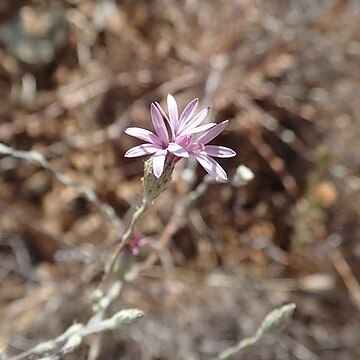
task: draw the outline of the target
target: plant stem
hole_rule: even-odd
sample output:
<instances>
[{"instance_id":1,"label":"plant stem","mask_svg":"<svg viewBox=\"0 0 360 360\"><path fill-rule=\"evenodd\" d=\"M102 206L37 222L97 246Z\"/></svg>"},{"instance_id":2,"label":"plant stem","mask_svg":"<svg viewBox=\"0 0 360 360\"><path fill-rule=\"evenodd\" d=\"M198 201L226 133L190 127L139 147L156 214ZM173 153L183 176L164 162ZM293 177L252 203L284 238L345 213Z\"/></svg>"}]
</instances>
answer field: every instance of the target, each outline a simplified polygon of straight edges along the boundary
<instances>
[{"instance_id":1,"label":"plant stem","mask_svg":"<svg viewBox=\"0 0 360 360\"><path fill-rule=\"evenodd\" d=\"M108 264L105 268L105 273L102 282L105 282L113 271L117 260L120 254L125 246L131 239L133 235L134 231L135 225L142 215L148 208L149 204L146 198L144 196L141 206L134 212L132 217L128 228L124 234L123 234L117 247Z\"/></svg>"},{"instance_id":2,"label":"plant stem","mask_svg":"<svg viewBox=\"0 0 360 360\"><path fill-rule=\"evenodd\" d=\"M249 346L253 345L260 340L262 334L258 331L256 334L250 337L248 337L240 341L239 343L234 346L228 348L221 353L220 353L216 359L217 360L226 360L230 359L230 358L241 350Z\"/></svg>"}]
</instances>

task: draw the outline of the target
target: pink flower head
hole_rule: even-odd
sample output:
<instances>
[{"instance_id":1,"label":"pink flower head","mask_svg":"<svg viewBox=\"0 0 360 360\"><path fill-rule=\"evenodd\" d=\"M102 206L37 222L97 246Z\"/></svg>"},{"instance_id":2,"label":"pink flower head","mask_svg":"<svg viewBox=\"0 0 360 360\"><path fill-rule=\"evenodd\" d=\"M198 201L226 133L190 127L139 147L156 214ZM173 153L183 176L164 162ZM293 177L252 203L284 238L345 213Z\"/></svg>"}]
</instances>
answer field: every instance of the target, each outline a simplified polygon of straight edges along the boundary
<instances>
[{"instance_id":1,"label":"pink flower head","mask_svg":"<svg viewBox=\"0 0 360 360\"><path fill-rule=\"evenodd\" d=\"M176 158L187 157L192 154L208 173L217 180L227 180L227 176L225 170L211 157L217 157L228 158L237 155L234 151L226 147L207 144L222 132L228 124L228 120L219 124L211 123L200 125L209 113L209 108L202 109L197 115L193 116L198 104L198 99L192 100L185 108L179 117L177 104L175 99L170 93L167 97L168 117L163 109L158 103L152 103L150 109L151 117L156 134L141 128L131 127L125 130L127 134L146 141L146 143L129 149L125 154L126 157L134 157L146 155L153 155L152 163L154 175L158 178L162 175L166 161L171 156ZM207 131L197 139L193 139L193 135L203 131ZM165 123L163 117L166 119L170 132L170 137Z\"/></svg>"},{"instance_id":2,"label":"pink flower head","mask_svg":"<svg viewBox=\"0 0 360 360\"><path fill-rule=\"evenodd\" d=\"M139 255L141 247L147 244L148 242L148 240L141 234L134 234L131 240L127 245L127 249L135 256Z\"/></svg>"},{"instance_id":3,"label":"pink flower head","mask_svg":"<svg viewBox=\"0 0 360 360\"><path fill-rule=\"evenodd\" d=\"M204 131L216 125L215 123L210 123L199 126L201 124L208 114L210 109L209 107L205 108L199 112L196 116L193 116L199 102L197 98L193 99L189 104L188 103L179 117L178 113L178 108L177 103L174 97L170 94L168 94L167 99L167 104L169 116L167 116L160 104L156 103L156 105L168 122L170 127L171 133L173 139L179 139L185 136Z\"/></svg>"},{"instance_id":4,"label":"pink flower head","mask_svg":"<svg viewBox=\"0 0 360 360\"><path fill-rule=\"evenodd\" d=\"M211 145L206 144L216 137L225 129L228 124L228 119L218 124L209 130L187 146L187 150L189 154L194 156L200 164L206 171L208 174L217 180L222 179L220 180L227 181L227 175L223 168L211 157L225 158L229 158L234 156L237 154L231 149L223 146Z\"/></svg>"},{"instance_id":5,"label":"pink flower head","mask_svg":"<svg viewBox=\"0 0 360 360\"><path fill-rule=\"evenodd\" d=\"M153 155L153 167L154 175L159 178L163 172L166 156L169 152L179 157L188 157L189 155L187 151L177 143L172 141L170 143L167 129L161 114L157 107L153 104L151 104L150 111L152 121L156 134L148 130L135 127L126 128L125 133L136 138L146 141L147 143L133 147L126 152L124 156L127 157L135 157L147 155Z\"/></svg>"}]
</instances>

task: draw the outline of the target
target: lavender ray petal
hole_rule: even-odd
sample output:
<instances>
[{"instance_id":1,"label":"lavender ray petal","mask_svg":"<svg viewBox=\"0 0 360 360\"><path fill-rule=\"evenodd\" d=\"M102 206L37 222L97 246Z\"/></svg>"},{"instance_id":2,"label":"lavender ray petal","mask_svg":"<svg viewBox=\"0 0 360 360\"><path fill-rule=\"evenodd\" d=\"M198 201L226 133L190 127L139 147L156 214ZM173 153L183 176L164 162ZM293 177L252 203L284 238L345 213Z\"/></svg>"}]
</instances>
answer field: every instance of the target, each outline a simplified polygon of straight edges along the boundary
<instances>
[{"instance_id":1,"label":"lavender ray petal","mask_svg":"<svg viewBox=\"0 0 360 360\"><path fill-rule=\"evenodd\" d=\"M124 130L125 133L136 138L143 140L149 143L159 144L158 138L155 134L148 130L142 128L134 127L130 127Z\"/></svg>"},{"instance_id":2,"label":"lavender ray petal","mask_svg":"<svg viewBox=\"0 0 360 360\"><path fill-rule=\"evenodd\" d=\"M197 142L202 144L205 145L216 137L225 129L228 124L228 120L225 120L209 130L204 134L197 139Z\"/></svg>"},{"instance_id":3,"label":"lavender ray petal","mask_svg":"<svg viewBox=\"0 0 360 360\"><path fill-rule=\"evenodd\" d=\"M151 144L143 144L131 148L123 155L126 157L137 157L152 154L158 151L159 149L160 148L155 145Z\"/></svg>"},{"instance_id":4,"label":"lavender ray petal","mask_svg":"<svg viewBox=\"0 0 360 360\"><path fill-rule=\"evenodd\" d=\"M180 116L179 122L179 126L182 124L186 125L191 118L194 112L195 111L199 101L198 98L195 98L187 105L183 111Z\"/></svg>"},{"instance_id":5,"label":"lavender ray petal","mask_svg":"<svg viewBox=\"0 0 360 360\"><path fill-rule=\"evenodd\" d=\"M162 115L166 120L168 124L171 131L171 134L174 138L175 136L174 130L173 128L170 120L168 116L164 110L158 102L154 102L155 105L158 109Z\"/></svg>"},{"instance_id":6,"label":"lavender ray petal","mask_svg":"<svg viewBox=\"0 0 360 360\"><path fill-rule=\"evenodd\" d=\"M167 145L169 140L168 133L167 129L161 114L158 108L152 103L150 108L151 116L153 124L155 131L158 136L160 141L165 145Z\"/></svg>"},{"instance_id":7,"label":"lavender ray petal","mask_svg":"<svg viewBox=\"0 0 360 360\"><path fill-rule=\"evenodd\" d=\"M183 133L198 126L206 117L208 114L210 110L210 108L208 107L199 112L194 118L189 120L186 124L181 124L183 125L179 128L179 132Z\"/></svg>"},{"instance_id":8,"label":"lavender ray petal","mask_svg":"<svg viewBox=\"0 0 360 360\"><path fill-rule=\"evenodd\" d=\"M178 144L171 142L168 147L168 151L179 157L189 157L189 155L188 151Z\"/></svg>"},{"instance_id":9,"label":"lavender ray petal","mask_svg":"<svg viewBox=\"0 0 360 360\"><path fill-rule=\"evenodd\" d=\"M214 145L206 145L204 148L204 150L208 156L216 157L221 158L227 158L234 157L236 154L237 153L233 150L227 147Z\"/></svg>"},{"instance_id":10,"label":"lavender ray petal","mask_svg":"<svg viewBox=\"0 0 360 360\"><path fill-rule=\"evenodd\" d=\"M178 125L178 110L176 101L174 97L170 94L168 94L167 99L168 110L170 121L170 123L175 132Z\"/></svg>"},{"instance_id":11,"label":"lavender ray petal","mask_svg":"<svg viewBox=\"0 0 360 360\"><path fill-rule=\"evenodd\" d=\"M162 150L158 150L153 156L152 165L153 163L153 169L154 175L158 178L162 175L164 167L165 160L167 152L167 150L161 149Z\"/></svg>"},{"instance_id":12,"label":"lavender ray petal","mask_svg":"<svg viewBox=\"0 0 360 360\"><path fill-rule=\"evenodd\" d=\"M195 154L196 159L197 159L201 166L205 169L207 173L218 181L220 179L226 181L227 179L227 175L223 168L213 159L210 157L204 154Z\"/></svg>"},{"instance_id":13,"label":"lavender ray petal","mask_svg":"<svg viewBox=\"0 0 360 360\"><path fill-rule=\"evenodd\" d=\"M209 123L193 128L191 128L187 131L185 132L192 134L198 133L204 131L205 131L215 126L217 124L215 123Z\"/></svg>"}]
</instances>

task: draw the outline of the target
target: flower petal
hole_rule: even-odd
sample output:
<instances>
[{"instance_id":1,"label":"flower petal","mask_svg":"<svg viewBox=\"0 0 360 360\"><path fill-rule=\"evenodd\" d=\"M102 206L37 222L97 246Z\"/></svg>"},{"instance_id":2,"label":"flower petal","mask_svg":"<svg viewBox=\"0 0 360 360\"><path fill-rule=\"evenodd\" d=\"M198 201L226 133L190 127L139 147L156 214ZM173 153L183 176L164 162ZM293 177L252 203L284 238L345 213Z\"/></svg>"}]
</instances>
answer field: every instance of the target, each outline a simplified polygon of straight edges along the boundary
<instances>
[{"instance_id":1,"label":"flower petal","mask_svg":"<svg viewBox=\"0 0 360 360\"><path fill-rule=\"evenodd\" d=\"M168 147L168 151L179 157L189 157L189 153L183 147L176 143L170 142Z\"/></svg>"},{"instance_id":2,"label":"flower petal","mask_svg":"<svg viewBox=\"0 0 360 360\"><path fill-rule=\"evenodd\" d=\"M210 110L210 108L208 107L199 112L193 119L189 119L189 121L181 126L180 125L178 133L183 133L190 129L192 129L196 127L205 119L208 114Z\"/></svg>"},{"instance_id":3,"label":"flower petal","mask_svg":"<svg viewBox=\"0 0 360 360\"><path fill-rule=\"evenodd\" d=\"M178 122L178 110L176 101L174 97L170 94L168 94L167 99L168 111L170 120L170 124L174 130L176 130Z\"/></svg>"},{"instance_id":4,"label":"flower petal","mask_svg":"<svg viewBox=\"0 0 360 360\"><path fill-rule=\"evenodd\" d=\"M126 152L124 156L127 157L135 157L147 155L152 154L158 151L159 149L160 148L152 144L143 144L131 148Z\"/></svg>"},{"instance_id":5,"label":"flower petal","mask_svg":"<svg viewBox=\"0 0 360 360\"><path fill-rule=\"evenodd\" d=\"M209 129L215 126L217 124L215 123L208 123L194 128L192 130L191 128L187 131L186 132L190 133L188 134L193 134L201 132Z\"/></svg>"},{"instance_id":6,"label":"flower petal","mask_svg":"<svg viewBox=\"0 0 360 360\"><path fill-rule=\"evenodd\" d=\"M162 175L164 167L165 160L167 152L167 150L165 149L160 149L162 150L158 150L153 156L153 160L152 165L153 163L153 169L154 175L158 178Z\"/></svg>"},{"instance_id":7,"label":"flower petal","mask_svg":"<svg viewBox=\"0 0 360 360\"><path fill-rule=\"evenodd\" d=\"M158 138L155 134L148 130L142 128L134 127L130 127L124 130L125 133L136 138L143 140L149 143L154 143L159 144L159 142Z\"/></svg>"},{"instance_id":8,"label":"flower petal","mask_svg":"<svg viewBox=\"0 0 360 360\"><path fill-rule=\"evenodd\" d=\"M236 152L229 148L223 146L211 145L206 145L204 149L207 155L214 157L224 158L228 158L232 157L236 155Z\"/></svg>"},{"instance_id":9,"label":"flower petal","mask_svg":"<svg viewBox=\"0 0 360 360\"><path fill-rule=\"evenodd\" d=\"M204 134L197 139L197 142L205 145L216 137L225 129L228 124L228 120L225 120L209 130Z\"/></svg>"},{"instance_id":10,"label":"flower petal","mask_svg":"<svg viewBox=\"0 0 360 360\"><path fill-rule=\"evenodd\" d=\"M169 124L170 126L170 121L166 113L162 107L158 102L154 102L154 104L158 109L162 115L167 121Z\"/></svg>"},{"instance_id":11,"label":"flower petal","mask_svg":"<svg viewBox=\"0 0 360 360\"><path fill-rule=\"evenodd\" d=\"M165 145L169 144L168 143L168 132L162 116L159 110L155 105L153 102L150 107L151 117L155 131L158 136L160 141Z\"/></svg>"},{"instance_id":12,"label":"flower petal","mask_svg":"<svg viewBox=\"0 0 360 360\"><path fill-rule=\"evenodd\" d=\"M195 98L187 105L183 111L180 116L179 123L179 125L183 124L186 125L191 118L194 112L195 111L199 101L198 98Z\"/></svg>"},{"instance_id":13,"label":"flower petal","mask_svg":"<svg viewBox=\"0 0 360 360\"><path fill-rule=\"evenodd\" d=\"M227 175L223 168L213 159L210 157L204 154L195 154L195 156L198 161L201 165L206 171L207 173L218 181L220 179L226 181L227 179Z\"/></svg>"}]
</instances>

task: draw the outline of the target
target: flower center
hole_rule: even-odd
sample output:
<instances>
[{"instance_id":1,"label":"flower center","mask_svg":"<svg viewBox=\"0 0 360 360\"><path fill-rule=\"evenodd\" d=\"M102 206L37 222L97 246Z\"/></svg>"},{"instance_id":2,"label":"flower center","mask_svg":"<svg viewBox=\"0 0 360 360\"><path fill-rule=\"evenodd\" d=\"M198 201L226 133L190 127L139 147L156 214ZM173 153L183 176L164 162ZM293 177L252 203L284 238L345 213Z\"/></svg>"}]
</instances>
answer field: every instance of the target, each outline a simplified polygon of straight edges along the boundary
<instances>
[{"instance_id":1,"label":"flower center","mask_svg":"<svg viewBox=\"0 0 360 360\"><path fill-rule=\"evenodd\" d=\"M204 150L205 148L205 146L203 144L199 143L194 143L192 146L192 151L198 153Z\"/></svg>"},{"instance_id":2,"label":"flower center","mask_svg":"<svg viewBox=\"0 0 360 360\"><path fill-rule=\"evenodd\" d=\"M176 143L182 147L185 148L188 146L191 140L191 135L188 134L188 135L183 136L176 140Z\"/></svg>"}]
</instances>

